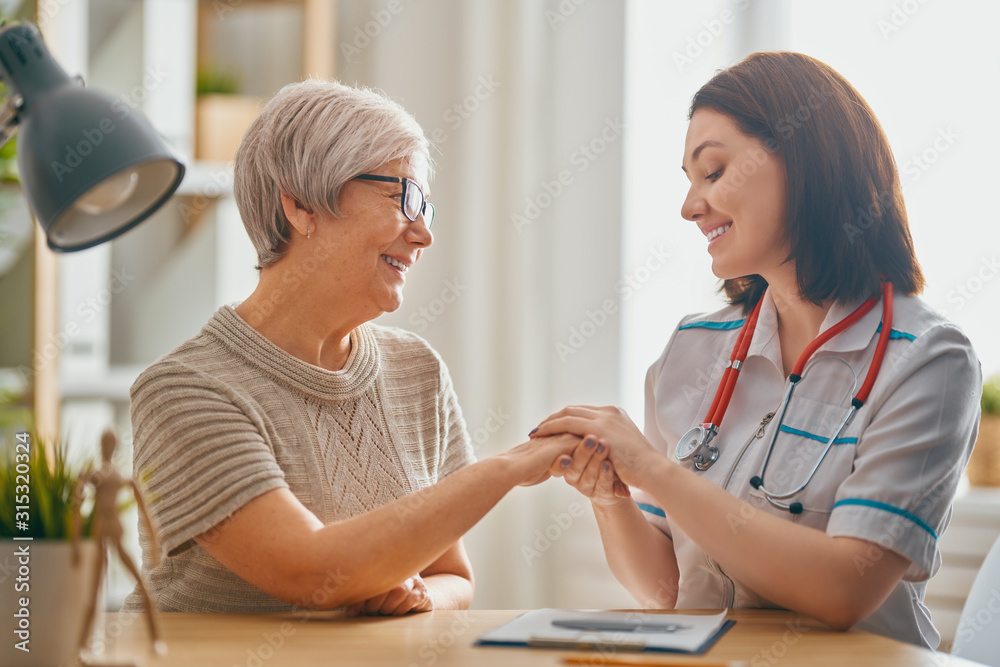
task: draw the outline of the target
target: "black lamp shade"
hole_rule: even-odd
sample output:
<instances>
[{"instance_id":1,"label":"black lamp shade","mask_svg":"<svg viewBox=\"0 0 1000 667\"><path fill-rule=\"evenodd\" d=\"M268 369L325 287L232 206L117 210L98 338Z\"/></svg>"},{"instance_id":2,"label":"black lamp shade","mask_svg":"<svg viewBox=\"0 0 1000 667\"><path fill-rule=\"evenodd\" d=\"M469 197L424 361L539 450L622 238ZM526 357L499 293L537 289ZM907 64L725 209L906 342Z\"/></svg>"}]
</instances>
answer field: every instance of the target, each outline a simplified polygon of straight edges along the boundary
<instances>
[{"instance_id":1,"label":"black lamp shade","mask_svg":"<svg viewBox=\"0 0 1000 667\"><path fill-rule=\"evenodd\" d=\"M0 64L5 82L24 98L19 117L18 163L21 179L32 209L46 233L48 246L57 251L72 251L86 249L120 235L149 216L171 196L181 182L185 169L146 121L126 103L107 94L78 85L55 63L32 25L22 24L0 29Z\"/></svg>"}]
</instances>

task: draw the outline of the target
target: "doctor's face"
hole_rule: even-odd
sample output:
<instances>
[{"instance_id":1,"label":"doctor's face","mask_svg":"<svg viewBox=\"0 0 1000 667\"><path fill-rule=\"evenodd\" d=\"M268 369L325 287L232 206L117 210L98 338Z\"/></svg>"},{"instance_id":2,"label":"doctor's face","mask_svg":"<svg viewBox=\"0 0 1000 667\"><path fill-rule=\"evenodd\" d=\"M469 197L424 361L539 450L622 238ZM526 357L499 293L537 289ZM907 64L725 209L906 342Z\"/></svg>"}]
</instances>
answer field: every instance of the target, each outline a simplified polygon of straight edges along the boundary
<instances>
[{"instance_id":1,"label":"doctor's face","mask_svg":"<svg viewBox=\"0 0 1000 667\"><path fill-rule=\"evenodd\" d=\"M706 238L714 274L722 280L757 274L772 282L767 276L792 268L782 264L789 254L789 244L785 236L785 219L786 185L784 165L775 152L769 151L759 139L743 134L730 116L702 107L693 114L686 137L682 166L691 184L681 211L684 218L695 222Z\"/></svg>"}]
</instances>

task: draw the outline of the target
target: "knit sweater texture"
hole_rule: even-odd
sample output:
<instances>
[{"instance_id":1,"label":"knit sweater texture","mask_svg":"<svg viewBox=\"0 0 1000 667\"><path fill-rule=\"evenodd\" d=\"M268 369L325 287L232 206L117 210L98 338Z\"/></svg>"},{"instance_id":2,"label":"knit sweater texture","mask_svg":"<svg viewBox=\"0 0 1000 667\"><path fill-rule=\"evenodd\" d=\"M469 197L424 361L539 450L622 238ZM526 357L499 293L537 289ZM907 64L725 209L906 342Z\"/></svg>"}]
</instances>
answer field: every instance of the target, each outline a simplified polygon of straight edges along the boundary
<instances>
[{"instance_id":1,"label":"knit sweater texture","mask_svg":"<svg viewBox=\"0 0 1000 667\"><path fill-rule=\"evenodd\" d=\"M469 438L446 366L434 350L420 337L400 329L364 324L351 333L351 351L344 369L330 372L297 359L268 341L227 306L220 308L197 335L144 370L131 388L134 475L142 490L161 548L159 565L153 568L149 527L141 520L139 528L143 573L158 611L281 611L318 604L307 599L293 606L252 586L218 562L192 538L210 539L231 515L254 498L273 489L287 488L325 524L361 515L428 486L473 461ZM143 609L142 598L133 590L122 609L133 612ZM269 540L268 526L261 526L259 540Z\"/></svg>"}]
</instances>

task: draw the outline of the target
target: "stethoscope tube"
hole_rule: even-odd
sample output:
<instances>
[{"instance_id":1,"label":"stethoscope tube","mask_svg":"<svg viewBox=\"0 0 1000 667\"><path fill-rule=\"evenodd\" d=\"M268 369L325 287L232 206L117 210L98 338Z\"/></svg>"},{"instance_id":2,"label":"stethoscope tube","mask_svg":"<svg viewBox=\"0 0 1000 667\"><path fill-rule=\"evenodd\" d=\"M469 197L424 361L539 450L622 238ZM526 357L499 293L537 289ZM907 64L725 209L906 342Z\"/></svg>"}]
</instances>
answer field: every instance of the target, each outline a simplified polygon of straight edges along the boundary
<instances>
[{"instance_id":1,"label":"stethoscope tube","mask_svg":"<svg viewBox=\"0 0 1000 667\"><path fill-rule=\"evenodd\" d=\"M893 314L893 285L888 282L882 282L883 306L882 328L873 358L861 388L851 400L851 407L835 433L827 442L824 450L804 482L797 489L781 494L766 489L763 481L784 416L795 387L802 378L805 372L802 368L810 355L822 344L858 320L873 306L874 302L862 311L867 302L849 316L828 331L829 335L820 336L804 350L789 378L790 382L784 397L781 413L769 445L760 475L751 478L750 485L757 490L774 506L798 514L804 510L801 503L781 503L777 500L789 498L802 492L813 478L837 439L866 401L880 370L891 333ZM835 359L848 366L855 378L854 387L857 387L857 376L847 362L837 357L826 357L810 363L810 368L827 359Z\"/></svg>"},{"instance_id":2,"label":"stethoscope tube","mask_svg":"<svg viewBox=\"0 0 1000 667\"><path fill-rule=\"evenodd\" d=\"M789 384L783 397L777 424L768 447L761 473L750 480L751 486L759 491L773 505L797 515L803 511L802 503L785 504L778 501L801 493L813 478L837 439L866 401L881 367L891 332L893 313L893 285L885 280L882 284L883 315L880 335L872 361L861 388L851 401L851 407L835 433L827 442L824 451L802 485L792 491L781 494L767 490L763 480L786 412L795 388L806 373L805 366L815 351L829 340L851 326L873 308L877 301L874 297L868 299L845 318L815 338L800 355L789 377ZM716 435L735 388L735 384L748 352L763 299L761 297L742 327L705 422L691 429L679 440L675 450L675 457L681 461L693 460L694 467L702 471L708 469L719 458L719 449L710 443ZM810 367L826 359L836 359L848 366L855 378L852 392L857 386L857 376L846 361L835 357L825 357L815 361Z\"/></svg>"},{"instance_id":3,"label":"stethoscope tube","mask_svg":"<svg viewBox=\"0 0 1000 667\"><path fill-rule=\"evenodd\" d=\"M686 432L679 441L675 449L675 457L681 461L692 460L695 468L701 471L707 470L719 458L719 449L710 443L716 435L735 388L739 373L746 358L759 315L763 299L761 298L742 326L728 363L704 422Z\"/></svg>"},{"instance_id":4,"label":"stethoscope tube","mask_svg":"<svg viewBox=\"0 0 1000 667\"><path fill-rule=\"evenodd\" d=\"M788 498L802 492L809 484L839 437L850 422L859 408L852 398L851 407L834 434L825 444L825 448L805 480L799 487L784 493L773 492L764 488L763 478L766 473L770 459L773 453L775 443L796 386L814 366L824 361L832 360L845 364L854 377L854 381L851 392L857 387L857 375L846 361L838 357L823 357L812 362L806 370L794 381L790 381L782 400L781 411L767 450L760 475L751 478L750 485L761 493L770 504L780 509L787 510L793 514L800 514L803 510L802 504L797 502L788 504L777 501Z\"/></svg>"}]
</instances>

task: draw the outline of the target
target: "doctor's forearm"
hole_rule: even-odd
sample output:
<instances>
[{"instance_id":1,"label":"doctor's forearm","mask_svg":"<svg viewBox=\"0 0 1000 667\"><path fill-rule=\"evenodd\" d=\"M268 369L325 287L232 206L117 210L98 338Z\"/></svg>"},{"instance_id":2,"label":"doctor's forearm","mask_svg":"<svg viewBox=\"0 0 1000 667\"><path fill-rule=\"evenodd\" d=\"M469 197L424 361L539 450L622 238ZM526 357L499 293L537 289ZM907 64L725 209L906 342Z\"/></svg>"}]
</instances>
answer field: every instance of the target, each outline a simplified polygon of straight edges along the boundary
<instances>
[{"instance_id":1,"label":"doctor's forearm","mask_svg":"<svg viewBox=\"0 0 1000 667\"><path fill-rule=\"evenodd\" d=\"M631 499L623 499L614 506L593 505L609 567L616 578L644 608L673 608L676 603L679 574L672 541L643 517L641 512Z\"/></svg>"},{"instance_id":2,"label":"doctor's forearm","mask_svg":"<svg viewBox=\"0 0 1000 667\"><path fill-rule=\"evenodd\" d=\"M674 525L698 544L731 576L761 595L787 608L816 617L834 627L848 627L876 609L890 592L905 569L897 567L905 559L893 553L862 574L855 565L854 556L862 552L867 543L847 538L834 538L820 531L786 521L755 508L688 470L658 455L646 468L638 485L656 498Z\"/></svg>"}]
</instances>

